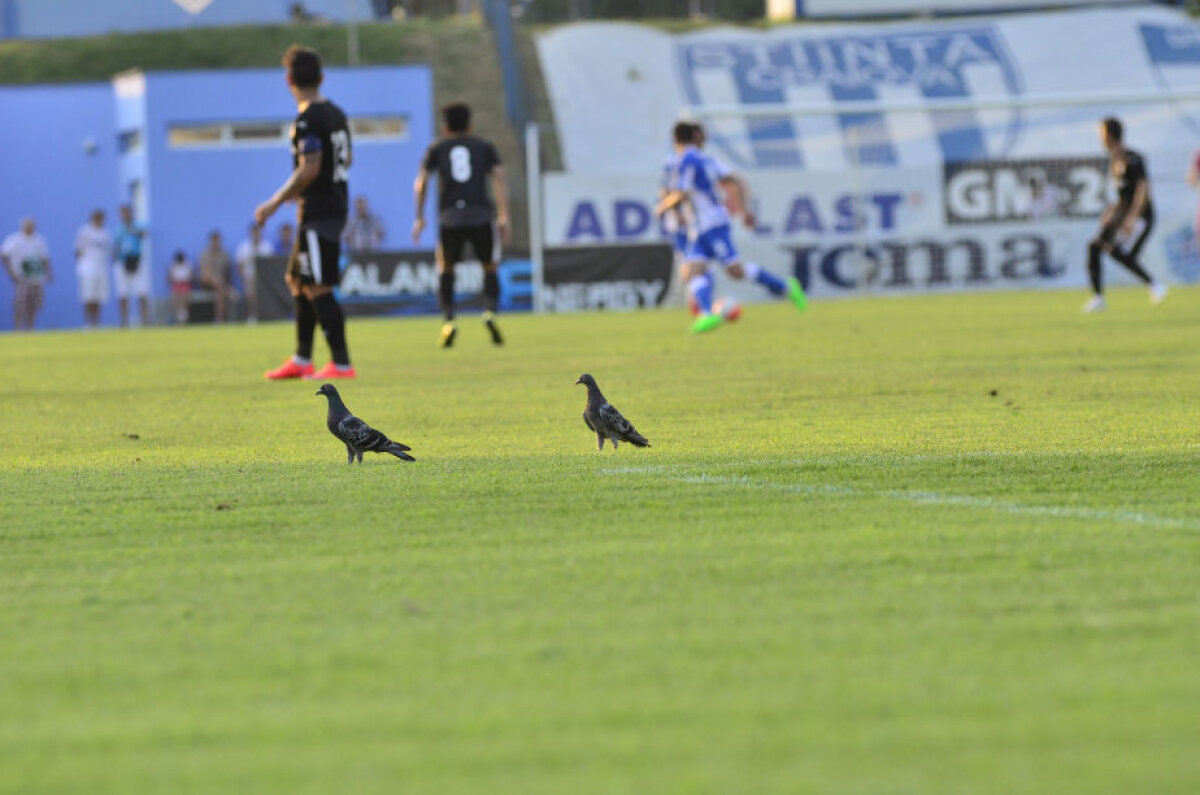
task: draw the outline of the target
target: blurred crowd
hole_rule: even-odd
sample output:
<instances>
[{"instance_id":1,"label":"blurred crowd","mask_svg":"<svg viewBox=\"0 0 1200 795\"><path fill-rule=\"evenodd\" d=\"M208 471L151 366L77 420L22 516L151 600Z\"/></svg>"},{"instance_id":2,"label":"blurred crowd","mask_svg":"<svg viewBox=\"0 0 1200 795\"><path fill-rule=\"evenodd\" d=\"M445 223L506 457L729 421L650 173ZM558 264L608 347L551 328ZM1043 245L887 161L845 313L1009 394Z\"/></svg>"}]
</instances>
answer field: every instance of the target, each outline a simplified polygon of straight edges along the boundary
<instances>
[{"instance_id":1,"label":"blurred crowd","mask_svg":"<svg viewBox=\"0 0 1200 795\"><path fill-rule=\"evenodd\" d=\"M157 322L181 324L209 318L217 325L234 319L252 324L258 320L257 282L258 264L262 258L291 255L296 230L291 222L283 222L268 233L251 223L231 253L220 230L211 230L194 256L183 250L175 250L165 271L170 305L156 315L152 302L151 269L143 253L152 231L135 219L131 205L122 205L117 224L110 229L104 210L96 208L76 233L74 251L76 292L82 308L85 329L99 326L102 306L115 294L121 327L151 325ZM52 254L33 217L24 217L17 229L0 241L0 260L14 285L13 326L16 331L32 330L50 284L62 289L52 264ZM345 230L342 250L352 254L380 250L387 233L365 196L357 196Z\"/></svg>"}]
</instances>

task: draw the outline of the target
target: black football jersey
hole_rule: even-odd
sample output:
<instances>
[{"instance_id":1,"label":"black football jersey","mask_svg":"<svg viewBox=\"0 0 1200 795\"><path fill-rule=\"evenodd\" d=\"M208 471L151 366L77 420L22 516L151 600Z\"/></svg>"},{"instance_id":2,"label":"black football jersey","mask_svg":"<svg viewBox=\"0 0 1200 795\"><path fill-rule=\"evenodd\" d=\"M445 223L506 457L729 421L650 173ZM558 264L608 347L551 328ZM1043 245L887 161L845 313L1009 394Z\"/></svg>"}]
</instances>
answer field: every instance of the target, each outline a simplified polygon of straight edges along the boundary
<instances>
[{"instance_id":1,"label":"black football jersey","mask_svg":"<svg viewBox=\"0 0 1200 795\"><path fill-rule=\"evenodd\" d=\"M1125 149L1122 156L1112 160L1110 167L1113 177L1115 178L1119 204L1126 206L1132 204L1139 182L1147 178L1145 162L1141 154L1133 150Z\"/></svg>"},{"instance_id":2,"label":"black football jersey","mask_svg":"<svg viewBox=\"0 0 1200 795\"><path fill-rule=\"evenodd\" d=\"M501 161L494 147L490 142L471 136L452 136L433 144L427 152L422 165L425 170L437 175L439 187L439 219L441 227L450 228L485 225L493 219L493 205L488 189L488 180L493 170Z\"/></svg>"},{"instance_id":3,"label":"black football jersey","mask_svg":"<svg viewBox=\"0 0 1200 795\"><path fill-rule=\"evenodd\" d=\"M328 100L309 104L294 120L290 134L294 169L298 164L300 155L321 152L321 172L305 189L298 200L300 224L312 221L329 220L345 221L348 210L348 172L351 156L351 142L349 128L345 114L334 104Z\"/></svg>"}]
</instances>

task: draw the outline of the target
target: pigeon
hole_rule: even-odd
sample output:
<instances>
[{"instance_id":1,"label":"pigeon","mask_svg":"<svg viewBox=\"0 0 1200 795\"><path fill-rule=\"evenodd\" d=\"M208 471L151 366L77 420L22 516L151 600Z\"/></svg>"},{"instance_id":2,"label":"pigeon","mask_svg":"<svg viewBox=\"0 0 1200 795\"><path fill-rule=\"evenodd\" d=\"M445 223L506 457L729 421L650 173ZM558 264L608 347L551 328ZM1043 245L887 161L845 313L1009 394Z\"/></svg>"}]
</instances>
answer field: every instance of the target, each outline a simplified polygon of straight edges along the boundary
<instances>
[{"instance_id":1,"label":"pigeon","mask_svg":"<svg viewBox=\"0 0 1200 795\"><path fill-rule=\"evenodd\" d=\"M607 401L600 391L594 378L589 374L582 374L575 383L585 385L587 389L587 402L583 415L584 421L588 428L596 433L598 450L602 451L606 437L610 440L615 450L619 441L624 441L639 447L650 447L650 442L642 436L620 412Z\"/></svg>"},{"instance_id":2,"label":"pigeon","mask_svg":"<svg viewBox=\"0 0 1200 795\"><path fill-rule=\"evenodd\" d=\"M328 402L327 426L332 434L345 444L348 454L348 464L352 464L356 458L361 465L363 452L389 453L405 461L416 461L413 457L406 452L412 449L406 445L392 441L381 432L372 428L360 419L352 415L342 400L336 387L328 383L324 383L315 394L327 396Z\"/></svg>"}]
</instances>

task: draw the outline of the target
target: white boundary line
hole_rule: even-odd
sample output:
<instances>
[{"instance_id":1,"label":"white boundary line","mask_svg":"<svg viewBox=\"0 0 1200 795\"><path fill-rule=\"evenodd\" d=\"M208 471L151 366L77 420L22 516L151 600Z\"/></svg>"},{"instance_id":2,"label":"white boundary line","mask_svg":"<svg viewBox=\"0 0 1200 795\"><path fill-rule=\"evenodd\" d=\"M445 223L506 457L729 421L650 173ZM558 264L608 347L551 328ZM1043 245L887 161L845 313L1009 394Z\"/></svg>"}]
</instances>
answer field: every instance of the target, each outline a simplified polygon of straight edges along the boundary
<instances>
[{"instance_id":1,"label":"white boundary line","mask_svg":"<svg viewBox=\"0 0 1200 795\"><path fill-rule=\"evenodd\" d=\"M670 472L674 467L658 466L629 466L601 469L601 474L610 475L659 474L667 473L671 480L690 485L718 485L744 488L750 490L768 490L800 495L861 497L893 500L919 506L954 507L993 511L1018 516L1035 516L1117 522L1162 528L1200 530L1200 521L1160 516L1137 511L1109 510L1078 507L1045 505L1031 505L975 496L948 494L926 491L874 490L831 484L781 483L747 477L703 474L689 475Z\"/></svg>"}]
</instances>

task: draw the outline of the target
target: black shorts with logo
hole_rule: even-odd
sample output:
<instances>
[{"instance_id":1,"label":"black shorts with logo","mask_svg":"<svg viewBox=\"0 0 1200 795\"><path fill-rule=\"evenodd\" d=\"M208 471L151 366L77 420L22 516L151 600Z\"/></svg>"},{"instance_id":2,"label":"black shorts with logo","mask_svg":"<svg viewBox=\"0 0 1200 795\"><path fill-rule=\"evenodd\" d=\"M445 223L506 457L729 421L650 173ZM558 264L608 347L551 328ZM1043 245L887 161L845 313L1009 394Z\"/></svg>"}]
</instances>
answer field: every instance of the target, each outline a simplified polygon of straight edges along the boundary
<instances>
[{"instance_id":1,"label":"black shorts with logo","mask_svg":"<svg viewBox=\"0 0 1200 795\"><path fill-rule=\"evenodd\" d=\"M311 226L305 225L300 227L289 261L288 271L302 285L319 285L335 287L340 283L340 235L332 237L320 234Z\"/></svg>"},{"instance_id":2,"label":"black shorts with logo","mask_svg":"<svg viewBox=\"0 0 1200 795\"><path fill-rule=\"evenodd\" d=\"M449 228L442 226L439 232L440 246L445 267L452 267L463 260L465 244L470 243L474 256L484 263L496 263L500 255L497 236L491 222L487 224Z\"/></svg>"}]
</instances>

